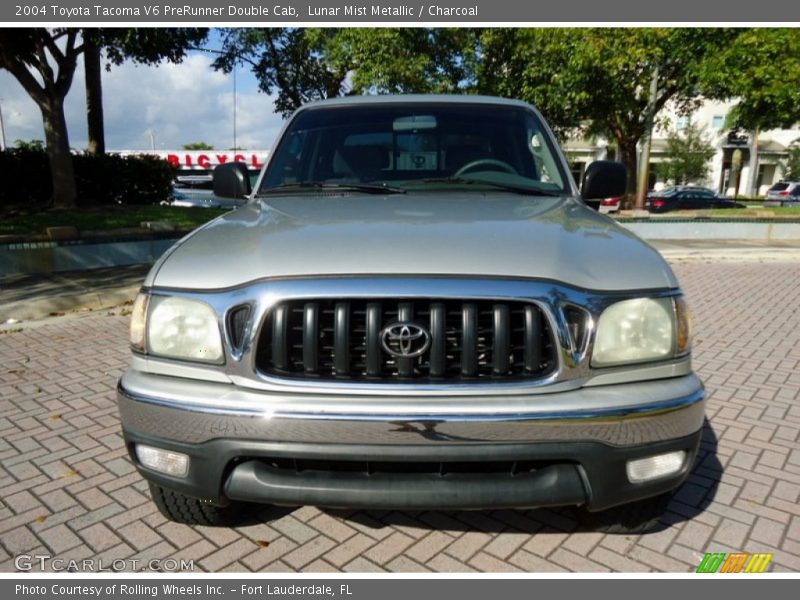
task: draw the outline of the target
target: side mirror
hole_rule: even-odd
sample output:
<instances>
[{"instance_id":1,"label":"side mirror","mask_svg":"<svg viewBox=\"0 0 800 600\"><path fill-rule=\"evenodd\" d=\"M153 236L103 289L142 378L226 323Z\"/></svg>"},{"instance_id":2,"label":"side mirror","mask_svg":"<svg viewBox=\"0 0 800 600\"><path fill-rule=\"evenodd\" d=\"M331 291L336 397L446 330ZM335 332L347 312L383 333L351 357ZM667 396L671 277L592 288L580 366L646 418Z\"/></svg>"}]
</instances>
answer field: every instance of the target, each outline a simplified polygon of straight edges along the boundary
<instances>
[{"instance_id":1,"label":"side mirror","mask_svg":"<svg viewBox=\"0 0 800 600\"><path fill-rule=\"evenodd\" d=\"M611 161L595 161L588 166L584 174L581 189L581 197L592 208L598 209L600 200L605 198L622 196L626 193L627 179L627 171L623 164Z\"/></svg>"},{"instance_id":2,"label":"side mirror","mask_svg":"<svg viewBox=\"0 0 800 600\"><path fill-rule=\"evenodd\" d=\"M243 199L250 195L251 191L250 179L247 167L242 162L232 162L219 165L213 170L213 191L216 196L224 198L239 199Z\"/></svg>"}]
</instances>

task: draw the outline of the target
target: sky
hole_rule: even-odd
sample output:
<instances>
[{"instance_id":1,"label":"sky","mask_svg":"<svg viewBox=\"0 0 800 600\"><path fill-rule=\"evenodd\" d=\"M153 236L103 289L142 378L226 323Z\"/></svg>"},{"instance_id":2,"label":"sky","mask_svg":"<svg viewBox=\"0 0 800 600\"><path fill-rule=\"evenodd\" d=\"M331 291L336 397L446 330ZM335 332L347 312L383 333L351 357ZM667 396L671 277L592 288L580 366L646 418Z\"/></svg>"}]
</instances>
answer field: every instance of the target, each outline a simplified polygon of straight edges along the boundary
<instances>
[{"instance_id":1,"label":"sky","mask_svg":"<svg viewBox=\"0 0 800 600\"><path fill-rule=\"evenodd\" d=\"M155 67L136 65L130 62L103 72L103 101L105 120L106 146L108 150L150 150L152 132L156 150L175 150L187 143L201 141L211 144L217 151L233 147L233 75L214 71L211 67L213 54L192 51L181 64L163 63ZM247 68L239 68L236 76L237 146L250 150L268 150L282 125L282 118L274 112L273 98L259 91L255 77ZM0 105L4 118L6 142L10 146L17 140L44 140L41 112L12 75L0 69ZM81 59L65 104L65 110L71 146L78 151L87 147L87 135L83 63ZM213 33L208 44L213 46L217 38Z\"/></svg>"}]
</instances>

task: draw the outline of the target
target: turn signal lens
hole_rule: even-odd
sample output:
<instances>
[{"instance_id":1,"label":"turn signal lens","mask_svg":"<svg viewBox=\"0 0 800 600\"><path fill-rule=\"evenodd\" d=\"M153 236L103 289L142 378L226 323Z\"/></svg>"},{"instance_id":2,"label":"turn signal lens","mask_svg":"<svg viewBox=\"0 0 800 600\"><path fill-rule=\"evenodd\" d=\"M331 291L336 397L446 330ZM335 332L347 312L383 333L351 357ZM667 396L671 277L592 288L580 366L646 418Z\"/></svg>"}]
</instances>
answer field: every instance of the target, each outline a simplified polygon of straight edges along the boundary
<instances>
[{"instance_id":1,"label":"turn signal lens","mask_svg":"<svg viewBox=\"0 0 800 600\"><path fill-rule=\"evenodd\" d=\"M147 294L141 293L137 295L132 308L130 326L130 342L132 347L139 351L144 351L145 347L146 316L149 299Z\"/></svg>"},{"instance_id":2,"label":"turn signal lens","mask_svg":"<svg viewBox=\"0 0 800 600\"><path fill-rule=\"evenodd\" d=\"M691 314L689 310L688 305L683 297L680 296L675 298L676 320L676 354L680 355L688 353L691 349L692 325Z\"/></svg>"}]
</instances>

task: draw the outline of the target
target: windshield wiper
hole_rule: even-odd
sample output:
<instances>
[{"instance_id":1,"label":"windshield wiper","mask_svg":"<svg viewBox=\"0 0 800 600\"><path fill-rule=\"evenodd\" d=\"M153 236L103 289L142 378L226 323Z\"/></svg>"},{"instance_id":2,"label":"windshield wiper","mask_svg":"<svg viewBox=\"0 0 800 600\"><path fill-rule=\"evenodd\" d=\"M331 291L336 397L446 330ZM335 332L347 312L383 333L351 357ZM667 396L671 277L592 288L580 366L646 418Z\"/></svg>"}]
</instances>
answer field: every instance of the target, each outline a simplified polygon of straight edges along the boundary
<instances>
[{"instance_id":1,"label":"windshield wiper","mask_svg":"<svg viewBox=\"0 0 800 600\"><path fill-rule=\"evenodd\" d=\"M383 183L340 183L317 181L304 181L300 182L285 183L262 190L257 194L258 196L276 193L283 191L295 189L305 189L310 188L323 190L327 189L331 189L355 191L373 194L405 194L406 190L402 188L393 186Z\"/></svg>"},{"instance_id":2,"label":"windshield wiper","mask_svg":"<svg viewBox=\"0 0 800 600\"><path fill-rule=\"evenodd\" d=\"M427 183L475 184L482 185L486 185L523 194L533 195L558 197L562 195L559 191L547 190L531 186L521 185L510 183L506 183L475 178L457 177L442 177L440 178L428 178L420 180Z\"/></svg>"}]
</instances>

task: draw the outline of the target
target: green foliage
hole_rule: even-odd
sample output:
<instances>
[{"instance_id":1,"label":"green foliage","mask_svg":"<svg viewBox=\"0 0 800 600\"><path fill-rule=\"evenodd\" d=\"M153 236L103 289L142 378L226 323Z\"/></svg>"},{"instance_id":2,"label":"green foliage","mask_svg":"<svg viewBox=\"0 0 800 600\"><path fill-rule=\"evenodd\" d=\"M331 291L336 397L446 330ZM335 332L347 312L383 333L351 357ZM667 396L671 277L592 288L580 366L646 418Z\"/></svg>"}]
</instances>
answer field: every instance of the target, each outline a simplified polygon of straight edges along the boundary
<instances>
[{"instance_id":1,"label":"green foliage","mask_svg":"<svg viewBox=\"0 0 800 600\"><path fill-rule=\"evenodd\" d=\"M85 154L73 155L79 206L118 204L152 204L160 202L169 196L175 173L174 169L165 161L153 156L143 155L122 156L113 154L96 156ZM20 148L0 152L0 172L7 174L0 179L0 206L44 207L50 203L52 192L47 155L41 149Z\"/></svg>"},{"instance_id":2,"label":"green foliage","mask_svg":"<svg viewBox=\"0 0 800 600\"><path fill-rule=\"evenodd\" d=\"M698 85L706 60L737 34L729 29L612 28L570 29L549 28L545 29L487 29L480 33L481 62L477 65L477 90L482 93L523 99L536 105L561 138L571 135L603 135L614 141L619 159L628 169L628 196L636 190L637 144L648 131L649 115L655 116L669 101L680 113L690 113L701 101ZM657 76L657 94L651 101L649 92L652 79Z\"/></svg>"},{"instance_id":3,"label":"green foliage","mask_svg":"<svg viewBox=\"0 0 800 600\"><path fill-rule=\"evenodd\" d=\"M715 98L739 100L729 116L728 125L732 128L756 129L787 128L800 121L800 38L796 29L780 28L739 29L736 37L731 43L724 45L707 61L699 83L704 94Z\"/></svg>"},{"instance_id":4,"label":"green foliage","mask_svg":"<svg viewBox=\"0 0 800 600\"><path fill-rule=\"evenodd\" d=\"M229 72L238 64L248 64L258 79L260 89L267 94L277 93L275 104L276 112L287 115L306 102L340 95L350 65L340 64L340 59L328 59L326 50L331 37L335 36L337 30L327 28L322 30L270 28L257 29L243 28L225 29L222 38L224 51L214 62L214 68Z\"/></svg>"},{"instance_id":5,"label":"green foliage","mask_svg":"<svg viewBox=\"0 0 800 600\"><path fill-rule=\"evenodd\" d=\"M207 142L200 141L198 142L193 142L182 145L182 149L191 151L194 150L214 150L213 146L206 143Z\"/></svg>"},{"instance_id":6,"label":"green foliage","mask_svg":"<svg viewBox=\"0 0 800 600\"><path fill-rule=\"evenodd\" d=\"M143 221L166 221L183 230L194 228L225 213L227 209L173 207L156 205L118 205L66 210L49 210L27 211L16 210L0 219L0 235L11 234L37 234L52 226L74 226L80 231L111 230L125 228L138 228Z\"/></svg>"},{"instance_id":7,"label":"green foliage","mask_svg":"<svg viewBox=\"0 0 800 600\"><path fill-rule=\"evenodd\" d=\"M795 181L800 181L800 140L793 143L788 149L787 158L781 164L784 178Z\"/></svg>"},{"instance_id":8,"label":"green foliage","mask_svg":"<svg viewBox=\"0 0 800 600\"><path fill-rule=\"evenodd\" d=\"M474 69L477 39L473 30L449 28L427 29L423 28L354 28L339 30L331 41L338 60L343 64L349 63L351 67L351 93L457 93L467 90L474 82Z\"/></svg>"},{"instance_id":9,"label":"green foliage","mask_svg":"<svg viewBox=\"0 0 800 600\"><path fill-rule=\"evenodd\" d=\"M704 182L708 174L711 160L715 153L715 148L708 138L705 129L690 123L682 132L672 131L667 135L667 160L659 164L659 172L665 180L677 185Z\"/></svg>"},{"instance_id":10,"label":"green foliage","mask_svg":"<svg viewBox=\"0 0 800 600\"><path fill-rule=\"evenodd\" d=\"M650 83L655 66L658 70L657 110L671 100L680 111L688 111L699 102L697 82L706 59L735 35L728 29L611 28L571 29L550 28L546 29L486 29L481 35L482 60L478 68L478 88L480 92L524 99L537 105L556 129L581 129L584 134L609 135L626 144L639 139L643 130Z\"/></svg>"},{"instance_id":11,"label":"green foliage","mask_svg":"<svg viewBox=\"0 0 800 600\"><path fill-rule=\"evenodd\" d=\"M164 60L174 63L179 63L185 58L187 50L198 46L206 40L208 35L208 28L87 28L81 30L83 38L92 42L103 49L107 60L106 69L110 70L111 65L120 65L126 60L148 65L156 65Z\"/></svg>"},{"instance_id":12,"label":"green foliage","mask_svg":"<svg viewBox=\"0 0 800 600\"><path fill-rule=\"evenodd\" d=\"M41 152L45 150L45 146L44 141L36 139L30 140L28 141L20 139L16 139L14 142L14 148L19 150L36 151Z\"/></svg>"},{"instance_id":13,"label":"green foliage","mask_svg":"<svg viewBox=\"0 0 800 600\"><path fill-rule=\"evenodd\" d=\"M476 36L473 30L450 28L349 28L345 29L323 28L282 29L278 28L250 29L225 29L223 36L223 52L214 62L214 67L229 73L238 64L250 65L259 82L260 89L268 94L276 93L275 110L285 116L307 102L349 94L370 93L438 93L461 91L469 86L474 69Z\"/></svg>"}]
</instances>

